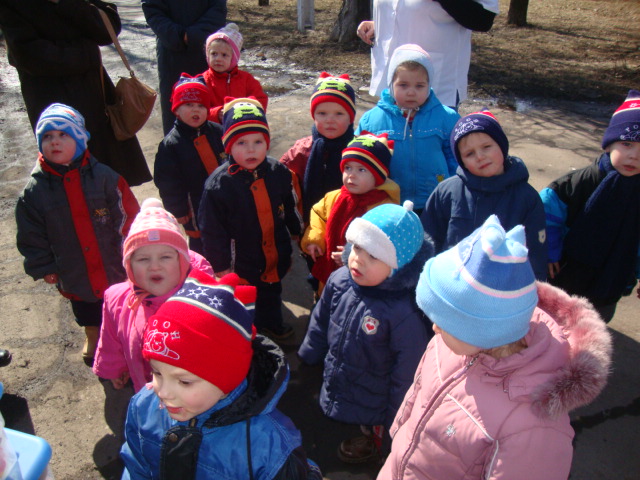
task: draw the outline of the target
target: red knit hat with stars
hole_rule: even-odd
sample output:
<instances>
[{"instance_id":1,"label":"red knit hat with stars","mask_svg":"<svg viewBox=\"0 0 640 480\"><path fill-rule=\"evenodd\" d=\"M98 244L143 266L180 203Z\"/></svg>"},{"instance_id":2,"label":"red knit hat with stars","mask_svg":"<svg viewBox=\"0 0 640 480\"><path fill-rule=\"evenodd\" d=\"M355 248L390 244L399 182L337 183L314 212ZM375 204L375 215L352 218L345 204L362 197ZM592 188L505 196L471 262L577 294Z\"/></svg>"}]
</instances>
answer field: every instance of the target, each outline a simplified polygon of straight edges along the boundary
<instances>
[{"instance_id":1,"label":"red knit hat with stars","mask_svg":"<svg viewBox=\"0 0 640 480\"><path fill-rule=\"evenodd\" d=\"M613 114L608 127L603 135L602 148L604 149L609 145L617 141L640 142L640 91L634 90L629 90L627 97L620 107Z\"/></svg>"},{"instance_id":2,"label":"red knit hat with stars","mask_svg":"<svg viewBox=\"0 0 640 480\"><path fill-rule=\"evenodd\" d=\"M186 73L182 73L178 81L174 86L171 98L172 106L171 110L174 114L181 105L188 103L195 103L203 105L209 110L212 106L212 99L210 91L205 82L204 77L200 75L193 77Z\"/></svg>"}]
</instances>

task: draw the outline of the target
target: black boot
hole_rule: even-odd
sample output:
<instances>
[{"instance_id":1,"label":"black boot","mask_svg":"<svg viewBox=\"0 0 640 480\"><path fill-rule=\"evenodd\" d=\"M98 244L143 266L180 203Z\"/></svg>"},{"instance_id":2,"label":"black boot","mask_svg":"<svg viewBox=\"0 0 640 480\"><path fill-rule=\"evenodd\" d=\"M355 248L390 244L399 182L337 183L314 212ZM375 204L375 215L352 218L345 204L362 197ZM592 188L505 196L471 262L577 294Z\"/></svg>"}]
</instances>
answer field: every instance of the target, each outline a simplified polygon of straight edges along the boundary
<instances>
[{"instance_id":1,"label":"black boot","mask_svg":"<svg viewBox=\"0 0 640 480\"><path fill-rule=\"evenodd\" d=\"M11 363L12 357L11 353L7 350L5 349L0 349L0 367L3 367L8 365Z\"/></svg>"}]
</instances>

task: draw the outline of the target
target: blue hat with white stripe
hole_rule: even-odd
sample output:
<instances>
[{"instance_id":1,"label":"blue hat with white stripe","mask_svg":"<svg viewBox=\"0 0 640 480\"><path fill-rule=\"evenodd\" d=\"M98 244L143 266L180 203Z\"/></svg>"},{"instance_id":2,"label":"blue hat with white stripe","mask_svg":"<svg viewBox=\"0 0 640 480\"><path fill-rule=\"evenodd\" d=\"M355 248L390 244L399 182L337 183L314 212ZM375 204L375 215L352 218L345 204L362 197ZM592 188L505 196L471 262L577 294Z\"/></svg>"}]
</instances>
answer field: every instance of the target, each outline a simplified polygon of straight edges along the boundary
<instances>
[{"instance_id":1,"label":"blue hat with white stripe","mask_svg":"<svg viewBox=\"0 0 640 480\"><path fill-rule=\"evenodd\" d=\"M72 107L58 103L54 103L45 109L41 114L35 129L39 151L42 153L42 139L44 134L49 131L62 131L73 138L76 142L75 159L82 155L88 147L88 142L90 138L90 134L87 130L85 124L85 120L82 114Z\"/></svg>"}]
</instances>

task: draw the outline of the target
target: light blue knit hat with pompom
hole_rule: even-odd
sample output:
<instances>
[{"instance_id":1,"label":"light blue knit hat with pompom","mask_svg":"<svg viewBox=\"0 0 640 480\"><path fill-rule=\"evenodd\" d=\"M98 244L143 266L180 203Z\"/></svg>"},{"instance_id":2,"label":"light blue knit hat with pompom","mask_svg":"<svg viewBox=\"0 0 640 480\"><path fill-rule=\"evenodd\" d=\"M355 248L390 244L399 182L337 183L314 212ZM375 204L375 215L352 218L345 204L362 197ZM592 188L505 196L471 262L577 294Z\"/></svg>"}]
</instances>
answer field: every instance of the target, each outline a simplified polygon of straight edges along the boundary
<instances>
[{"instance_id":1,"label":"light blue knit hat with pompom","mask_svg":"<svg viewBox=\"0 0 640 480\"><path fill-rule=\"evenodd\" d=\"M530 320L538 301L534 274L528 259L524 227L520 225L505 233L496 215L491 215L485 223L457 245L426 262L417 286L416 297L418 305L431 320L443 330L463 342L485 349L501 346L514 342L525 336L529 329Z\"/></svg>"}]
</instances>

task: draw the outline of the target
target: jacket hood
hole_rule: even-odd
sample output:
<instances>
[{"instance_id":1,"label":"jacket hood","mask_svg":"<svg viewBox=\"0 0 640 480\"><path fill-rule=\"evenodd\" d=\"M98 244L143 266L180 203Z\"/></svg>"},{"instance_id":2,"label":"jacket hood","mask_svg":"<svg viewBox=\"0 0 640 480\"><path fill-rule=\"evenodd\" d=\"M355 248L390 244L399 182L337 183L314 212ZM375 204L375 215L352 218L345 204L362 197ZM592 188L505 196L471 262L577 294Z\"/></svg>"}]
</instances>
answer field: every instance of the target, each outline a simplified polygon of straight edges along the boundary
<instances>
[{"instance_id":1,"label":"jacket hood","mask_svg":"<svg viewBox=\"0 0 640 480\"><path fill-rule=\"evenodd\" d=\"M462 180L469 189L474 190L492 193L502 191L514 184L528 181L529 175L527 167L521 159L513 156L510 156L505 159L505 170L503 174L490 177L480 177L459 166L456 173Z\"/></svg>"}]
</instances>

